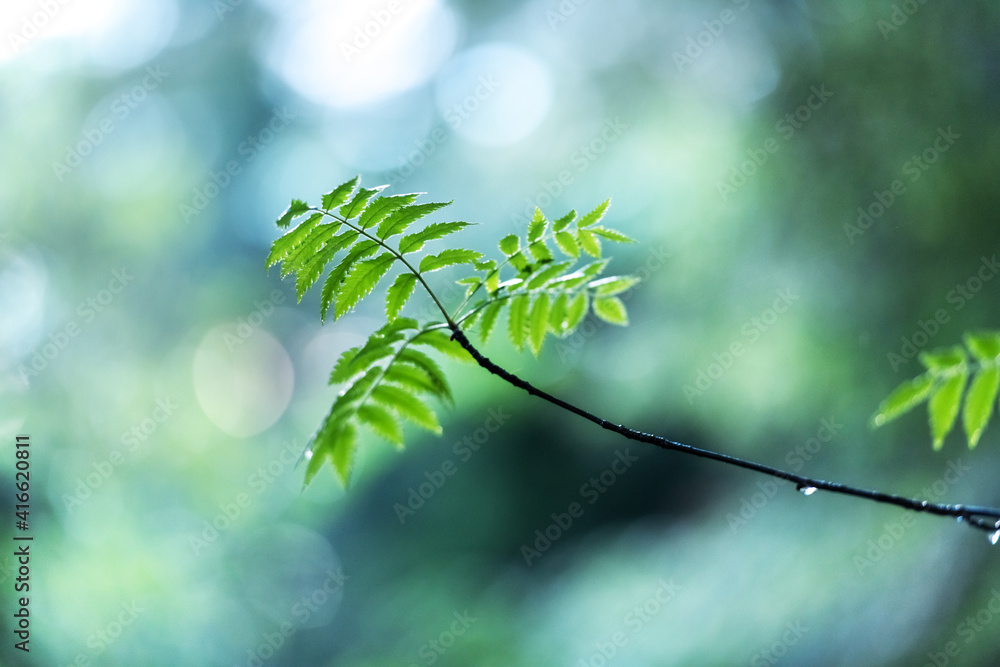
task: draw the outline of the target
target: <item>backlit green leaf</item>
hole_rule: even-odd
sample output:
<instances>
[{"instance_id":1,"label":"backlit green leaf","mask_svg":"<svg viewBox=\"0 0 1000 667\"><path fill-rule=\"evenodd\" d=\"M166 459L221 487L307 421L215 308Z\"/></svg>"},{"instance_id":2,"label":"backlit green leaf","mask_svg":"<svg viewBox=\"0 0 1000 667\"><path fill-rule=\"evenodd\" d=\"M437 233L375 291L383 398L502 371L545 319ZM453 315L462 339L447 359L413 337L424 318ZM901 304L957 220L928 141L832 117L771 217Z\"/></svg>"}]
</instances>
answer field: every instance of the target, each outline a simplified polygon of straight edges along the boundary
<instances>
[{"instance_id":1,"label":"backlit green leaf","mask_svg":"<svg viewBox=\"0 0 1000 667\"><path fill-rule=\"evenodd\" d=\"M623 302L617 297L612 296L610 297L602 297L594 299L592 305L593 310L596 315L603 320L616 325L628 325L628 320L627 313Z\"/></svg>"},{"instance_id":2,"label":"backlit green leaf","mask_svg":"<svg viewBox=\"0 0 1000 667\"><path fill-rule=\"evenodd\" d=\"M386 184L375 188L361 188L350 202L340 207L339 212L342 217L348 220L361 214L365 207L374 195L387 187Z\"/></svg>"},{"instance_id":3,"label":"backlit green leaf","mask_svg":"<svg viewBox=\"0 0 1000 667\"><path fill-rule=\"evenodd\" d=\"M553 222L552 228L554 232L559 232L567 228L572 223L576 216L576 210L571 210L570 212Z\"/></svg>"},{"instance_id":4,"label":"backlit green leaf","mask_svg":"<svg viewBox=\"0 0 1000 667\"><path fill-rule=\"evenodd\" d=\"M424 345L429 346L451 358L466 362L475 362L470 354L461 344L454 340L452 340L448 334L441 330L433 330L422 333L413 339L413 344Z\"/></svg>"},{"instance_id":5,"label":"backlit green leaf","mask_svg":"<svg viewBox=\"0 0 1000 667\"><path fill-rule=\"evenodd\" d=\"M413 292L418 279L414 274L407 271L398 275L394 282L387 291L386 304L387 319L391 321L395 319L402 308Z\"/></svg>"},{"instance_id":6,"label":"backlit green leaf","mask_svg":"<svg viewBox=\"0 0 1000 667\"><path fill-rule=\"evenodd\" d=\"M324 284L321 295L321 318L324 322L328 308L341 291L343 282L347 274L355 262L373 255L379 250L378 243L368 240L357 243L333 270L328 276Z\"/></svg>"},{"instance_id":7,"label":"backlit green leaf","mask_svg":"<svg viewBox=\"0 0 1000 667\"><path fill-rule=\"evenodd\" d=\"M985 362L996 361L1000 358L1000 333L994 332L970 332L965 335L966 345L977 360Z\"/></svg>"},{"instance_id":8,"label":"backlit green leaf","mask_svg":"<svg viewBox=\"0 0 1000 667\"><path fill-rule=\"evenodd\" d=\"M613 276L589 282L587 288L594 290L595 295L599 297L615 295L625 291L639 282L639 278L632 276Z\"/></svg>"},{"instance_id":9,"label":"backlit green leaf","mask_svg":"<svg viewBox=\"0 0 1000 667\"><path fill-rule=\"evenodd\" d=\"M323 217L319 212L311 216L295 228L273 242L272 248L266 261L266 268L269 268L289 255L289 253L305 240L309 235L320 223Z\"/></svg>"},{"instance_id":10,"label":"backlit green leaf","mask_svg":"<svg viewBox=\"0 0 1000 667\"><path fill-rule=\"evenodd\" d=\"M442 238L468 226L470 223L458 221L453 222L439 223L434 223L419 232L407 235L402 238L399 245L399 252L402 254L412 253L422 249L426 242Z\"/></svg>"},{"instance_id":11,"label":"backlit green leaf","mask_svg":"<svg viewBox=\"0 0 1000 667\"><path fill-rule=\"evenodd\" d=\"M596 258L601 257L601 245L599 239L596 235L585 229L579 229L577 236L577 240L582 249L588 254Z\"/></svg>"},{"instance_id":12,"label":"backlit green leaf","mask_svg":"<svg viewBox=\"0 0 1000 667\"><path fill-rule=\"evenodd\" d=\"M579 256L580 250L575 238L570 232L560 231L555 233L555 240L556 244L564 254L575 258Z\"/></svg>"},{"instance_id":13,"label":"backlit green leaf","mask_svg":"<svg viewBox=\"0 0 1000 667\"><path fill-rule=\"evenodd\" d=\"M292 199L290 205L282 215L281 215L276 222L276 226L283 228L288 226L293 219L309 210L309 206L306 202L296 199Z\"/></svg>"},{"instance_id":14,"label":"backlit green leaf","mask_svg":"<svg viewBox=\"0 0 1000 667\"><path fill-rule=\"evenodd\" d=\"M536 297L531 307L529 329L529 343L533 354L537 357L540 352L548 326L549 306L550 302L548 294L544 292Z\"/></svg>"},{"instance_id":15,"label":"backlit green leaf","mask_svg":"<svg viewBox=\"0 0 1000 667\"><path fill-rule=\"evenodd\" d=\"M519 250L520 244L519 238L515 234L510 234L501 239L499 243L499 248L504 255L508 257L512 256Z\"/></svg>"},{"instance_id":16,"label":"backlit green leaf","mask_svg":"<svg viewBox=\"0 0 1000 667\"><path fill-rule=\"evenodd\" d=\"M966 355L964 349L959 346L954 346L950 348L921 353L919 356L920 361L927 369L938 372L945 371L952 369L962 364L966 361Z\"/></svg>"},{"instance_id":17,"label":"backlit green leaf","mask_svg":"<svg viewBox=\"0 0 1000 667\"><path fill-rule=\"evenodd\" d=\"M322 205L324 210L328 211L341 205L349 198L351 194L360 182L360 176L356 176L355 178L338 186L334 190L322 196Z\"/></svg>"},{"instance_id":18,"label":"backlit green leaf","mask_svg":"<svg viewBox=\"0 0 1000 667\"><path fill-rule=\"evenodd\" d=\"M636 241L630 237L616 230L599 226L593 226L588 229L588 232L592 233L615 242L628 243L635 243Z\"/></svg>"},{"instance_id":19,"label":"backlit green leaf","mask_svg":"<svg viewBox=\"0 0 1000 667\"><path fill-rule=\"evenodd\" d=\"M990 419L1000 386L1000 368L993 366L981 369L970 384L963 408L963 424L970 449L975 448L982 434Z\"/></svg>"},{"instance_id":20,"label":"backlit green leaf","mask_svg":"<svg viewBox=\"0 0 1000 667\"><path fill-rule=\"evenodd\" d=\"M536 207L533 216L528 225L527 240L529 244L539 240L543 236L547 222L541 210Z\"/></svg>"},{"instance_id":21,"label":"backlit green leaf","mask_svg":"<svg viewBox=\"0 0 1000 667\"><path fill-rule=\"evenodd\" d=\"M482 257L482 253L463 249L448 249L436 255L429 255L424 257L420 263L419 270L422 273L428 273L451 265L471 263L476 260Z\"/></svg>"},{"instance_id":22,"label":"backlit green leaf","mask_svg":"<svg viewBox=\"0 0 1000 667\"><path fill-rule=\"evenodd\" d=\"M579 292L573 297L568 306L563 333L567 334L575 330L583 320L586 315L588 309L589 301L585 292Z\"/></svg>"},{"instance_id":23,"label":"backlit green leaf","mask_svg":"<svg viewBox=\"0 0 1000 667\"><path fill-rule=\"evenodd\" d=\"M406 205L413 203L419 195L415 193L381 197L375 198L365 209L361 215L358 222L359 226L363 229L367 229L381 222L390 214L394 211Z\"/></svg>"},{"instance_id":24,"label":"backlit green leaf","mask_svg":"<svg viewBox=\"0 0 1000 667\"><path fill-rule=\"evenodd\" d=\"M488 340L495 326L499 313L504 304L499 300L495 300L484 308L482 317L480 321L480 335L481 341L485 344Z\"/></svg>"},{"instance_id":25,"label":"backlit green leaf","mask_svg":"<svg viewBox=\"0 0 1000 667\"><path fill-rule=\"evenodd\" d=\"M610 199L603 202L590 212L581 217L577 223L578 228L588 227L589 226L597 223L603 218L610 204Z\"/></svg>"},{"instance_id":26,"label":"backlit green leaf","mask_svg":"<svg viewBox=\"0 0 1000 667\"><path fill-rule=\"evenodd\" d=\"M934 384L934 378L931 374L927 373L914 379L901 384L881 403L871 421L872 427L879 427L909 411L928 398Z\"/></svg>"},{"instance_id":27,"label":"backlit green leaf","mask_svg":"<svg viewBox=\"0 0 1000 667\"><path fill-rule=\"evenodd\" d=\"M523 348L527 334L527 321L529 302L529 296L526 294L519 294L511 298L508 316L508 333L511 343L519 350Z\"/></svg>"},{"instance_id":28,"label":"backlit green leaf","mask_svg":"<svg viewBox=\"0 0 1000 667\"><path fill-rule=\"evenodd\" d=\"M929 417L933 440L933 446L935 450L940 450L947 435L952 429L958 413L962 395L967 377L967 372L958 372L944 381L933 393L928 404Z\"/></svg>"},{"instance_id":29,"label":"backlit green leaf","mask_svg":"<svg viewBox=\"0 0 1000 667\"><path fill-rule=\"evenodd\" d=\"M379 238L386 239L398 234L402 234L412 223L448 205L452 202L431 202L422 204L411 204L400 208L393 212L380 223L376 233ZM403 251L401 242L401 253L412 252L419 248L409 248ZM415 243L411 238L410 243Z\"/></svg>"}]
</instances>

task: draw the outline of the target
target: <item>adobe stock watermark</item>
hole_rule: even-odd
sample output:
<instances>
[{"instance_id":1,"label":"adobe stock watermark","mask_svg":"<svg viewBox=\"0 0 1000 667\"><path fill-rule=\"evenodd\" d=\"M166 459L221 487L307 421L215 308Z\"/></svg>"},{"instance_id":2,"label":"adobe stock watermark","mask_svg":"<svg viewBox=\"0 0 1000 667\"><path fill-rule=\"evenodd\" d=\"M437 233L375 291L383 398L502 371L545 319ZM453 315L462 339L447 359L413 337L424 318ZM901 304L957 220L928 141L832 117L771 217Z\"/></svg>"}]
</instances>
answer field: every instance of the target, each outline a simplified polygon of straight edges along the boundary
<instances>
[{"instance_id":1,"label":"adobe stock watermark","mask_svg":"<svg viewBox=\"0 0 1000 667\"><path fill-rule=\"evenodd\" d=\"M557 338L555 348L560 360L563 364L569 363L579 354L586 342L600 330L609 325L603 320L588 316L573 333L563 338ZM649 279L652 275L666 265L666 261L671 255L662 244L658 247L651 250L645 261L632 274L640 280L637 284L618 296L622 301L627 303L634 295Z\"/></svg>"},{"instance_id":2,"label":"adobe stock watermark","mask_svg":"<svg viewBox=\"0 0 1000 667\"><path fill-rule=\"evenodd\" d=\"M273 108L271 119L255 134L249 135L237 146L236 151L240 158L228 160L219 172L211 171L209 176L201 185L194 187L191 201L179 203L179 212L185 224L189 223L208 207L209 203L220 195L244 169L248 165L255 159L260 152L274 141L280 135L297 115L289 111L287 107Z\"/></svg>"},{"instance_id":3,"label":"adobe stock watermark","mask_svg":"<svg viewBox=\"0 0 1000 667\"><path fill-rule=\"evenodd\" d=\"M661 612L665 605L671 601L678 595L680 588L672 579L665 581L661 578L658 582L659 586L652 595L636 605L622 617L621 623L626 629L615 631L605 639L600 639L594 642L594 651L588 656L577 661L573 667L604 667L615 663L611 662L628 643L636 635Z\"/></svg>"},{"instance_id":4,"label":"adobe stock watermark","mask_svg":"<svg viewBox=\"0 0 1000 667\"><path fill-rule=\"evenodd\" d=\"M466 609L461 612L456 611L452 615L453 619L445 630L439 633L437 637L427 640L417 651L418 655L426 665L432 665L442 658L456 642L461 637L467 632L478 619ZM418 667L417 663L410 663L409 667Z\"/></svg>"},{"instance_id":5,"label":"adobe stock watermark","mask_svg":"<svg viewBox=\"0 0 1000 667\"><path fill-rule=\"evenodd\" d=\"M62 499L65 509L71 515L103 485L125 461L128 456L135 453L177 410L178 406L169 396L164 398L157 398L155 408L146 416L121 434L119 440L124 449L112 449L105 458L92 464L92 471L77 479L72 494L64 493Z\"/></svg>"},{"instance_id":6,"label":"adobe stock watermark","mask_svg":"<svg viewBox=\"0 0 1000 667\"><path fill-rule=\"evenodd\" d=\"M246 316L238 318L233 333L227 332L223 334L223 339L231 353L248 340L263 324L266 320L272 316L277 306L285 302L286 297L280 290L274 289L270 294L269 298L262 301L254 301L254 309Z\"/></svg>"},{"instance_id":7,"label":"adobe stock watermark","mask_svg":"<svg viewBox=\"0 0 1000 667\"><path fill-rule=\"evenodd\" d=\"M899 520L883 524L883 530L878 537L868 540L864 551L855 555L852 561L859 575L863 577L867 570L873 568L900 542L907 531L917 523L915 513L906 511L902 514ZM950 488L959 482L971 468L963 464L960 458L948 462L946 470L941 477L921 490L919 496L927 501L936 503L943 501Z\"/></svg>"},{"instance_id":8,"label":"adobe stock watermark","mask_svg":"<svg viewBox=\"0 0 1000 667\"><path fill-rule=\"evenodd\" d=\"M887 41L892 33L896 32L904 25L908 22L910 18L918 12L921 7L928 0L905 0L901 3L893 4L893 8L888 19L877 19L876 25L884 40Z\"/></svg>"},{"instance_id":9,"label":"adobe stock watermark","mask_svg":"<svg viewBox=\"0 0 1000 667\"><path fill-rule=\"evenodd\" d=\"M946 308L938 308L928 320L918 319L917 327L909 336L905 335L900 338L901 346L898 352L889 352L886 358L893 371L898 373L899 369L918 356L920 350L927 346L946 323L950 322L951 314ZM992 280L1000 270L1000 265L995 254L989 258L981 257L980 266L968 279L955 285L946 295L946 302L951 305L953 312L958 312L983 289L986 283Z\"/></svg>"},{"instance_id":10,"label":"adobe stock watermark","mask_svg":"<svg viewBox=\"0 0 1000 667\"><path fill-rule=\"evenodd\" d=\"M568 505L565 512L551 514L552 522L543 529L535 529L533 542L523 544L520 548L520 552L528 567L532 566L534 561L540 558L571 528L575 521L585 514L585 506L576 500ZM609 466L596 476L592 477L579 488L580 500L586 500L588 505L592 505L617 482L620 477L625 474L638 459L626 449L617 451Z\"/></svg>"},{"instance_id":11,"label":"adobe stock watermark","mask_svg":"<svg viewBox=\"0 0 1000 667\"><path fill-rule=\"evenodd\" d=\"M678 71L682 73L685 67L691 65L724 34L726 26L733 24L739 15L731 9L720 10L716 18L703 21L703 29L697 32L694 36L688 35L684 52L674 51L672 56ZM750 6L750 0L731 0L741 12L745 10Z\"/></svg>"},{"instance_id":12,"label":"adobe stock watermark","mask_svg":"<svg viewBox=\"0 0 1000 667\"><path fill-rule=\"evenodd\" d=\"M407 496L404 502L398 502L393 505L393 510L401 525L414 515L459 471L459 464L467 463L511 417L501 406L495 409L490 408L482 425L453 444L452 449L455 458L448 457L437 468L423 472L425 480L414 486L409 487Z\"/></svg>"},{"instance_id":13,"label":"adobe stock watermark","mask_svg":"<svg viewBox=\"0 0 1000 667\"><path fill-rule=\"evenodd\" d=\"M857 210L858 215L854 224L844 223L844 230L849 242L853 244L856 238L862 235L892 207L908 191L903 179L894 179L885 190L874 190L873 201L866 206L859 206ZM919 154L915 154L901 166L902 175L908 177L910 183L916 183L944 153L948 151L961 136L953 131L950 124L947 129L938 127L937 136L927 148Z\"/></svg>"},{"instance_id":14,"label":"adobe stock watermark","mask_svg":"<svg viewBox=\"0 0 1000 667\"><path fill-rule=\"evenodd\" d=\"M91 650L84 652L82 651L76 655L69 667L90 667L97 658L107 651L146 610L134 600L128 603L124 602L120 605L120 610L114 619L89 635L86 640L86 647Z\"/></svg>"},{"instance_id":15,"label":"adobe stock watermark","mask_svg":"<svg viewBox=\"0 0 1000 667\"><path fill-rule=\"evenodd\" d=\"M139 83L115 98L109 107L109 111L92 127L84 130L81 134L81 139L74 144L66 146L64 160L51 163L57 180L61 183L65 177L82 164L87 157L111 134L118 128L119 124L129 117L170 74L162 70L160 65L145 67L146 74Z\"/></svg>"},{"instance_id":16,"label":"adobe stock watermark","mask_svg":"<svg viewBox=\"0 0 1000 667\"><path fill-rule=\"evenodd\" d=\"M776 136L771 136L764 140L759 148L746 149L746 159L730 168L730 173L726 179L717 181L716 187L724 203L750 180L780 149L782 145L778 140L779 135L786 143L812 119L814 113L820 110L834 94L826 88L824 83L818 87L814 85L810 87L810 93L797 108L780 119L774 124Z\"/></svg>"},{"instance_id":17,"label":"adobe stock watermark","mask_svg":"<svg viewBox=\"0 0 1000 667\"><path fill-rule=\"evenodd\" d=\"M281 450L264 465L260 466L248 476L244 486L249 490L239 491L231 500L218 504L219 512L210 519L204 519L199 531L188 535L188 543L194 555L198 556L211 546L242 517L250 506L281 477L295 467L299 457L300 449L294 440L290 442L283 442Z\"/></svg>"},{"instance_id":18,"label":"adobe stock watermark","mask_svg":"<svg viewBox=\"0 0 1000 667\"><path fill-rule=\"evenodd\" d=\"M17 53L33 39L41 33L71 0L39 0L36 4L38 10L22 18L19 32L9 31L7 37L13 53Z\"/></svg>"},{"instance_id":19,"label":"adobe stock watermark","mask_svg":"<svg viewBox=\"0 0 1000 667\"><path fill-rule=\"evenodd\" d=\"M727 513L725 517L731 530L735 534L745 527L776 494L780 489L791 486L791 481L775 478L769 478L757 482L758 491L748 496L741 497L738 511ZM784 458L785 464L791 472L798 473L821 451L824 445L830 443L843 428L843 424L838 423L834 417L821 419L815 435L788 452Z\"/></svg>"},{"instance_id":20,"label":"adobe stock watermark","mask_svg":"<svg viewBox=\"0 0 1000 667\"><path fill-rule=\"evenodd\" d=\"M974 641L976 637L986 630L1000 614L1000 590L993 588L988 602L973 615L968 616L958 624L955 630L956 639L948 640L940 651L927 652L927 660L922 667L949 667L952 663L952 659L957 657L961 654L963 647L966 647ZM957 637L963 639L962 643L956 641Z\"/></svg>"},{"instance_id":21,"label":"adobe stock watermark","mask_svg":"<svg viewBox=\"0 0 1000 667\"><path fill-rule=\"evenodd\" d=\"M338 605L342 597L344 585L348 578L341 567L327 569L325 579L318 587L292 604L289 610L288 620L280 622L273 631L261 633L260 641L255 647L247 649L246 658L242 664L246 667L260 667L274 656L309 620L316 613L332 602Z\"/></svg>"},{"instance_id":22,"label":"adobe stock watermark","mask_svg":"<svg viewBox=\"0 0 1000 667\"><path fill-rule=\"evenodd\" d=\"M16 370L25 387L30 386L30 378L36 378L47 369L49 365L70 344L71 340L79 335L85 326L90 324L111 305L115 298L135 279L124 266L121 270L112 270L111 277L106 286L79 303L75 311L76 317L69 320L60 328L49 334L47 342L33 352L28 365L20 364Z\"/></svg>"},{"instance_id":23,"label":"adobe stock watermark","mask_svg":"<svg viewBox=\"0 0 1000 667\"><path fill-rule=\"evenodd\" d=\"M408 178L420 167L426 163L451 136L442 126L437 125L424 137L413 141L414 148L404 156L397 156L397 167L383 175L382 180L393 186L399 185ZM476 86L467 96L444 111L443 117L452 130L456 130L464 123L474 116L485 102L503 85L494 75L479 75Z\"/></svg>"},{"instance_id":24,"label":"adobe stock watermark","mask_svg":"<svg viewBox=\"0 0 1000 667\"><path fill-rule=\"evenodd\" d=\"M771 667L780 663L781 659L786 656L790 648L796 645L810 629L800 621L786 623L786 629L779 640L775 641L767 648L754 655L750 661L751 667Z\"/></svg>"},{"instance_id":25,"label":"adobe stock watermark","mask_svg":"<svg viewBox=\"0 0 1000 667\"><path fill-rule=\"evenodd\" d=\"M694 382L683 386L683 392L689 403L693 404L695 398L702 396L707 391L733 367L741 356L745 354L749 346L755 343L776 324L781 315L787 313L800 298L789 288L776 291L776 297L770 306L745 322L740 328L741 337L734 340L721 351L713 354L713 362L698 370Z\"/></svg>"},{"instance_id":26,"label":"adobe stock watermark","mask_svg":"<svg viewBox=\"0 0 1000 667\"><path fill-rule=\"evenodd\" d=\"M348 42L342 40L339 44L340 49L345 61L350 64L354 58L361 55L373 42L381 36L383 32L404 9L403 3L398 0L389 0L384 7L370 11L369 17L363 25L355 26L352 40Z\"/></svg>"},{"instance_id":27,"label":"adobe stock watermark","mask_svg":"<svg viewBox=\"0 0 1000 667\"><path fill-rule=\"evenodd\" d=\"M617 141L630 126L621 120L619 115L612 118L606 118L600 131L588 141L582 144L571 153L567 165L552 176L551 180L543 178L538 192L533 196L526 197L524 201L525 206L521 212L511 214L510 219L512 224L518 232L524 232L536 208L547 209L560 197L567 187L573 184L578 176L583 173Z\"/></svg>"}]
</instances>

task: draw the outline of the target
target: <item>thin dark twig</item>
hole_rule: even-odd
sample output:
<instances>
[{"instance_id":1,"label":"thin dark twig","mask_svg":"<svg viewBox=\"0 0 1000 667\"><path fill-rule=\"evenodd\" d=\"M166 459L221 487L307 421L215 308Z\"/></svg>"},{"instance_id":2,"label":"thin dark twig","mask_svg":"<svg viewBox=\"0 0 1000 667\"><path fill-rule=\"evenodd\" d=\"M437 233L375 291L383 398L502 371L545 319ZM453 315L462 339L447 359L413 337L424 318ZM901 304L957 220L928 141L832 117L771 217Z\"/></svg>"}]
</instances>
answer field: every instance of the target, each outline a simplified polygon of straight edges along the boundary
<instances>
[{"instance_id":1,"label":"thin dark twig","mask_svg":"<svg viewBox=\"0 0 1000 667\"><path fill-rule=\"evenodd\" d=\"M476 349L457 325L451 325L452 338L460 343L482 367L513 385L629 439L651 444L666 450L671 450L713 460L758 472L795 483L799 490L820 490L863 498L877 502L895 505L907 510L943 516L953 517L982 530L992 533L1000 529L1000 508L954 504L933 503L827 481L800 475L762 464L709 450L705 450L609 422L585 410L547 393L493 363Z\"/></svg>"}]
</instances>

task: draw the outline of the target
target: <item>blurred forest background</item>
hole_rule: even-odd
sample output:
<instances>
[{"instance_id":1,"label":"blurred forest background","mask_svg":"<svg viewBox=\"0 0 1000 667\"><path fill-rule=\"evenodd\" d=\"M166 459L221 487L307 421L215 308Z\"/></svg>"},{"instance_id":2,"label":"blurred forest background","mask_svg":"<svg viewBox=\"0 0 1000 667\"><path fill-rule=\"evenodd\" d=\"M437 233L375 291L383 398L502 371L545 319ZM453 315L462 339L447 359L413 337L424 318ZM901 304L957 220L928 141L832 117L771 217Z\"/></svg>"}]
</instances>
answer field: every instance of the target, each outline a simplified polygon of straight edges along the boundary
<instances>
[{"instance_id":1,"label":"blurred forest background","mask_svg":"<svg viewBox=\"0 0 1000 667\"><path fill-rule=\"evenodd\" d=\"M957 343L966 329L997 326L998 164L1000 149L1000 10L994 3L626 0L284 2L280 0L16 0L0 10L0 438L4 540L13 517L14 435L32 435L32 636L30 656L12 650L13 548L1 549L3 665L925 665L996 665L1000 656L1000 554L982 534L949 521L821 493L808 498L762 476L630 443L515 389L478 368L449 364L458 397L439 439L414 430L404 453L372 441L346 494L326 469L303 494L295 461L337 391L325 383L337 356L380 324L379 298L336 324L319 325L316 293L295 305L294 284L262 269L278 216L292 197L311 199L353 176L456 204L432 219L473 221L461 244L489 253L539 205L551 218L613 198L608 223L641 241L615 251L610 270L645 278L629 297L630 327L589 322L573 338L548 343L537 362L496 335L483 352L537 385L619 423L807 474L939 501L1000 505L1000 426L994 423L971 453L957 430L935 454L922 411L872 433L867 420L891 387L918 373L917 351Z\"/></svg>"}]
</instances>

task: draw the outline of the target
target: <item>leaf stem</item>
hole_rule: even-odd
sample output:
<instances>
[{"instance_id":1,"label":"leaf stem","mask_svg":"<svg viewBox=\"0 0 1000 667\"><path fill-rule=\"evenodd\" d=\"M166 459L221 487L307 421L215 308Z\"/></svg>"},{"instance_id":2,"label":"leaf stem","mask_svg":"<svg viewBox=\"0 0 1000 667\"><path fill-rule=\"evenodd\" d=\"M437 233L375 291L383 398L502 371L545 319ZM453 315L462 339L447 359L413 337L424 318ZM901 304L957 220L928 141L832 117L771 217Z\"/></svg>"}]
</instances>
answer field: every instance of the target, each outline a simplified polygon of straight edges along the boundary
<instances>
[{"instance_id":1,"label":"leaf stem","mask_svg":"<svg viewBox=\"0 0 1000 667\"><path fill-rule=\"evenodd\" d=\"M991 533L1000 529L1000 508L955 504L934 503L818 479L792 473L759 463L685 444L609 422L585 410L545 392L493 363L476 349L457 325L451 325L452 338L460 343L482 367L513 385L626 438L651 444L660 448L692 455L755 471L795 483L799 490L814 489L862 498L876 502L895 505L906 510L956 518L972 526Z\"/></svg>"}]
</instances>

